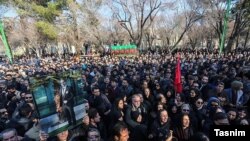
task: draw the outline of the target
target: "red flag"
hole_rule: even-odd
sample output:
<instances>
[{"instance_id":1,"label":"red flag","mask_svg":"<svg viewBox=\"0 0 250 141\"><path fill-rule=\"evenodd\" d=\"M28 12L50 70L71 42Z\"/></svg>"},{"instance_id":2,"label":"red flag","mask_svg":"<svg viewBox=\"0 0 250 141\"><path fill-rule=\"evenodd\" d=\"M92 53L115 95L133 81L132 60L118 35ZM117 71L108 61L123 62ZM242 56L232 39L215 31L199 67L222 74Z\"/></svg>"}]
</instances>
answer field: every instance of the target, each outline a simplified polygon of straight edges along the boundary
<instances>
[{"instance_id":1,"label":"red flag","mask_svg":"<svg viewBox=\"0 0 250 141\"><path fill-rule=\"evenodd\" d=\"M175 73L175 79L174 84L176 93L182 93L182 88L181 79L181 75L180 60L180 56L178 52L177 57L177 61Z\"/></svg>"}]
</instances>

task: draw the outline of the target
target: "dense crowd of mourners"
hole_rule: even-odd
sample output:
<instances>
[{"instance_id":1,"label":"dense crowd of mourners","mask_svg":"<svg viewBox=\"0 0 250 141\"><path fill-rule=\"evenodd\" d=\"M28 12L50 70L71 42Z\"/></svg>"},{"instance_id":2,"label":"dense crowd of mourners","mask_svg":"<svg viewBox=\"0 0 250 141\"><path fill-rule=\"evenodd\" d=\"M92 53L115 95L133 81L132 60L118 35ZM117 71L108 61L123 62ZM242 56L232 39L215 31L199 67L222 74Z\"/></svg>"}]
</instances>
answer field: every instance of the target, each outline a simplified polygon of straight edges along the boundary
<instances>
[{"instance_id":1,"label":"dense crowd of mourners","mask_svg":"<svg viewBox=\"0 0 250 141\"><path fill-rule=\"evenodd\" d=\"M209 141L209 132L212 125L249 125L250 121L249 115L250 77L250 72L249 51L232 52L220 56L217 52L197 51L192 51L180 52L181 58L181 80L183 89L182 93L176 93L174 87L174 82L176 62L176 53L156 52L149 51L136 56L124 57L106 56L98 57L78 58L71 56L64 58L53 57L33 58L23 57L16 60L11 65L3 61L0 65L0 126L1 138L3 141L12 140L37 140L44 141L49 140L67 141L65 140L80 141L84 140L93 141L205 141ZM29 78L35 76L44 76L70 70L76 70L81 69L81 78L84 83L84 90L87 91L87 97L89 108L80 125L72 129L67 129L52 137L40 130L39 121L30 86Z\"/></svg>"}]
</instances>

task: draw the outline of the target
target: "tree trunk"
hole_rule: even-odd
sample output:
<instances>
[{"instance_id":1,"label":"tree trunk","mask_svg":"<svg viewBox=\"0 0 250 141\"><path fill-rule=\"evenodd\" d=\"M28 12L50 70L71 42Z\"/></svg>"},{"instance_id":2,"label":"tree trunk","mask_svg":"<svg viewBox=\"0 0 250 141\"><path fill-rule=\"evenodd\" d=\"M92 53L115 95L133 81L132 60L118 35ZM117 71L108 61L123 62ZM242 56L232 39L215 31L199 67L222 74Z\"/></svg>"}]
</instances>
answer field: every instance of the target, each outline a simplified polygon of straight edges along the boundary
<instances>
[{"instance_id":1,"label":"tree trunk","mask_svg":"<svg viewBox=\"0 0 250 141\"><path fill-rule=\"evenodd\" d=\"M245 50L247 44L250 31L250 27L249 25L248 29L245 39L244 46L243 46Z\"/></svg>"},{"instance_id":2,"label":"tree trunk","mask_svg":"<svg viewBox=\"0 0 250 141\"><path fill-rule=\"evenodd\" d=\"M236 44L236 50L239 46L239 34L237 35Z\"/></svg>"},{"instance_id":3,"label":"tree trunk","mask_svg":"<svg viewBox=\"0 0 250 141\"><path fill-rule=\"evenodd\" d=\"M235 40L235 36L230 36L232 37L229 37L226 48L227 53L228 52L232 50L232 47Z\"/></svg>"}]
</instances>

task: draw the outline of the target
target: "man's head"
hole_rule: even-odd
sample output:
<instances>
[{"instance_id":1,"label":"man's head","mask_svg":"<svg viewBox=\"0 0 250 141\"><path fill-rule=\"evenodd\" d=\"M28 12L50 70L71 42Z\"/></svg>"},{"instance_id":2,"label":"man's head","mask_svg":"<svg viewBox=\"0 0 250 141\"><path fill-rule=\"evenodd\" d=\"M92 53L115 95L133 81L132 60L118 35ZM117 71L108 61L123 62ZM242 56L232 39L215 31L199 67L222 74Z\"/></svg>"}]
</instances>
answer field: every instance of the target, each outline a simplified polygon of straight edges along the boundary
<instances>
[{"instance_id":1,"label":"man's head","mask_svg":"<svg viewBox=\"0 0 250 141\"><path fill-rule=\"evenodd\" d=\"M236 109L229 109L229 111L227 113L228 118L230 121L235 120L237 116L237 112Z\"/></svg>"},{"instance_id":2,"label":"man's head","mask_svg":"<svg viewBox=\"0 0 250 141\"><path fill-rule=\"evenodd\" d=\"M21 106L19 110L19 115L22 117L26 118L30 118L31 115L33 110L32 111L32 107L28 104L25 104Z\"/></svg>"},{"instance_id":3,"label":"man's head","mask_svg":"<svg viewBox=\"0 0 250 141\"><path fill-rule=\"evenodd\" d=\"M123 79L122 82L122 86L127 87L129 84L127 79Z\"/></svg>"},{"instance_id":4,"label":"man's head","mask_svg":"<svg viewBox=\"0 0 250 141\"><path fill-rule=\"evenodd\" d=\"M7 81L11 81L12 79L12 75L11 74L7 74L5 78Z\"/></svg>"},{"instance_id":5,"label":"man's head","mask_svg":"<svg viewBox=\"0 0 250 141\"><path fill-rule=\"evenodd\" d=\"M190 118L188 114L183 114L182 117L182 122L181 120L182 124L182 127L185 128L189 127L190 125Z\"/></svg>"},{"instance_id":6,"label":"man's head","mask_svg":"<svg viewBox=\"0 0 250 141\"><path fill-rule=\"evenodd\" d=\"M28 103L33 103L33 99L32 94L27 93L25 96L25 102Z\"/></svg>"},{"instance_id":7,"label":"man's head","mask_svg":"<svg viewBox=\"0 0 250 141\"><path fill-rule=\"evenodd\" d=\"M136 94L132 96L132 102L133 106L137 107L136 108L140 107L141 101L141 99L139 95Z\"/></svg>"},{"instance_id":8,"label":"man's head","mask_svg":"<svg viewBox=\"0 0 250 141\"><path fill-rule=\"evenodd\" d=\"M1 137L3 141L19 141L16 129L12 128L8 129L7 129L1 132Z\"/></svg>"},{"instance_id":9,"label":"man's head","mask_svg":"<svg viewBox=\"0 0 250 141\"><path fill-rule=\"evenodd\" d=\"M203 76L202 78L202 82L201 80L202 84L205 84L203 85L207 84L209 79L208 76Z\"/></svg>"},{"instance_id":10,"label":"man's head","mask_svg":"<svg viewBox=\"0 0 250 141\"><path fill-rule=\"evenodd\" d=\"M100 89L97 87L93 87L92 90L92 94L95 96L99 96L100 94Z\"/></svg>"},{"instance_id":11,"label":"man's head","mask_svg":"<svg viewBox=\"0 0 250 141\"><path fill-rule=\"evenodd\" d=\"M224 89L224 83L223 82L219 82L216 87L216 91L219 93L223 93L222 92Z\"/></svg>"},{"instance_id":12,"label":"man's head","mask_svg":"<svg viewBox=\"0 0 250 141\"><path fill-rule=\"evenodd\" d=\"M88 113L90 121L92 123L99 123L101 119L101 118L97 110L98 109L92 108L88 110L90 111Z\"/></svg>"},{"instance_id":13,"label":"man's head","mask_svg":"<svg viewBox=\"0 0 250 141\"><path fill-rule=\"evenodd\" d=\"M117 85L117 80L115 79L111 79L111 85L114 89Z\"/></svg>"},{"instance_id":14,"label":"man's head","mask_svg":"<svg viewBox=\"0 0 250 141\"><path fill-rule=\"evenodd\" d=\"M188 78L188 80L189 84L193 84L194 82L194 76L190 75Z\"/></svg>"},{"instance_id":15,"label":"man's head","mask_svg":"<svg viewBox=\"0 0 250 141\"><path fill-rule=\"evenodd\" d=\"M110 81L109 77L105 77L104 79L104 83L107 84L111 83L110 82Z\"/></svg>"},{"instance_id":16,"label":"man's head","mask_svg":"<svg viewBox=\"0 0 250 141\"><path fill-rule=\"evenodd\" d=\"M190 105L188 104L183 104L181 108L181 112L184 114L189 114L191 109Z\"/></svg>"},{"instance_id":17,"label":"man's head","mask_svg":"<svg viewBox=\"0 0 250 141\"><path fill-rule=\"evenodd\" d=\"M87 141L101 141L101 139L100 132L95 128L90 128L87 132Z\"/></svg>"},{"instance_id":18,"label":"man's head","mask_svg":"<svg viewBox=\"0 0 250 141\"><path fill-rule=\"evenodd\" d=\"M6 86L6 80L0 80L0 90L4 89Z\"/></svg>"},{"instance_id":19,"label":"man's head","mask_svg":"<svg viewBox=\"0 0 250 141\"><path fill-rule=\"evenodd\" d=\"M216 112L213 118L214 120L214 124L217 125L229 125L229 123L228 118L226 114L222 112L218 112L217 114Z\"/></svg>"},{"instance_id":20,"label":"man's head","mask_svg":"<svg viewBox=\"0 0 250 141\"><path fill-rule=\"evenodd\" d=\"M126 124L122 122L118 122L113 128L113 136L115 141L128 141L129 137L129 132L128 128Z\"/></svg>"},{"instance_id":21,"label":"man's head","mask_svg":"<svg viewBox=\"0 0 250 141\"><path fill-rule=\"evenodd\" d=\"M192 88L199 89L199 83L196 81L195 81L192 86Z\"/></svg>"},{"instance_id":22,"label":"man's head","mask_svg":"<svg viewBox=\"0 0 250 141\"><path fill-rule=\"evenodd\" d=\"M168 114L167 110L164 109L159 112L160 118L160 122L163 124L167 123L168 119Z\"/></svg>"},{"instance_id":23,"label":"man's head","mask_svg":"<svg viewBox=\"0 0 250 141\"><path fill-rule=\"evenodd\" d=\"M8 93L15 93L16 89L14 85L9 85L7 88Z\"/></svg>"},{"instance_id":24,"label":"man's head","mask_svg":"<svg viewBox=\"0 0 250 141\"><path fill-rule=\"evenodd\" d=\"M7 110L3 105L0 105L0 118L2 119L6 119L6 121L9 117Z\"/></svg>"}]
</instances>

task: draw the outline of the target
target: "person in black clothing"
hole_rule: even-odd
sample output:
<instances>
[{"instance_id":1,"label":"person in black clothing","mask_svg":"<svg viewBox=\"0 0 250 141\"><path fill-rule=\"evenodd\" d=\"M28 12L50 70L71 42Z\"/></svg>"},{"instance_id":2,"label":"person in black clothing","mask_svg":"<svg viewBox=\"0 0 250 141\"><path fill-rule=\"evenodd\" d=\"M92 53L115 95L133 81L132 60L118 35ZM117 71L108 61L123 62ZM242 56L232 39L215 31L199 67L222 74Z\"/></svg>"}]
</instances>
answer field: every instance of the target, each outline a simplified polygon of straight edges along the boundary
<instances>
[{"instance_id":1,"label":"person in black clothing","mask_svg":"<svg viewBox=\"0 0 250 141\"><path fill-rule=\"evenodd\" d=\"M97 87L93 87L92 90L92 94L89 98L88 100L91 107L93 107L97 109L99 114L103 117L105 116L106 117L108 116L111 110L111 106L112 106L106 95L105 95L101 93L99 88Z\"/></svg>"},{"instance_id":2,"label":"person in black clothing","mask_svg":"<svg viewBox=\"0 0 250 141\"><path fill-rule=\"evenodd\" d=\"M111 141L128 141L129 139L129 131L127 125L123 122L118 122L113 128L112 132L113 134L110 140Z\"/></svg>"},{"instance_id":3,"label":"person in black clothing","mask_svg":"<svg viewBox=\"0 0 250 141\"><path fill-rule=\"evenodd\" d=\"M112 131L113 130L111 130L116 123L120 121L124 121L124 100L121 98L117 98L114 103L110 114L110 118L111 120L109 121L108 130L108 134L110 135Z\"/></svg>"},{"instance_id":4,"label":"person in black clothing","mask_svg":"<svg viewBox=\"0 0 250 141\"><path fill-rule=\"evenodd\" d=\"M229 109L227 113L228 118L230 125L236 125L237 123L237 110L234 108L230 109Z\"/></svg>"},{"instance_id":5,"label":"person in black clothing","mask_svg":"<svg viewBox=\"0 0 250 141\"><path fill-rule=\"evenodd\" d=\"M126 123L127 121L128 125L132 132L131 136L131 140L143 140L145 139L147 135L146 136L147 126L147 112L145 108L145 107L142 106L140 96L137 94L136 94L132 96L132 101L131 105L128 105L128 107L126 111L125 117Z\"/></svg>"},{"instance_id":6,"label":"person in black clothing","mask_svg":"<svg viewBox=\"0 0 250 141\"><path fill-rule=\"evenodd\" d=\"M150 134L149 134L148 138L152 140L153 141L164 141L169 137L170 131L170 119L169 119L167 110L163 109L164 110L159 111L158 119L155 120L151 126Z\"/></svg>"},{"instance_id":7,"label":"person in black clothing","mask_svg":"<svg viewBox=\"0 0 250 141\"><path fill-rule=\"evenodd\" d=\"M17 113L8 123L6 127L9 128L15 128L17 131L18 135L23 136L25 135L30 137L31 133L33 136L35 131L33 128L36 124L37 120L35 122L35 117L34 119L32 115L33 111L32 108L30 104L25 103L19 108Z\"/></svg>"},{"instance_id":8,"label":"person in black clothing","mask_svg":"<svg viewBox=\"0 0 250 141\"><path fill-rule=\"evenodd\" d=\"M1 105L0 103L0 132L1 132L5 129L7 124L9 121L9 115L7 110L2 103Z\"/></svg>"},{"instance_id":9,"label":"person in black clothing","mask_svg":"<svg viewBox=\"0 0 250 141\"><path fill-rule=\"evenodd\" d=\"M190 125L190 118L188 114L183 114L181 120L181 126L178 126L174 127L173 132L173 136L177 138L178 140L179 141L192 141L190 140L194 133L194 131L192 127Z\"/></svg>"},{"instance_id":10,"label":"person in black clothing","mask_svg":"<svg viewBox=\"0 0 250 141\"><path fill-rule=\"evenodd\" d=\"M119 92L120 92L117 81L116 79L112 78L110 84L111 82L111 85L108 90L108 94L107 97L112 104L118 96L119 98Z\"/></svg>"},{"instance_id":11,"label":"person in black clothing","mask_svg":"<svg viewBox=\"0 0 250 141\"><path fill-rule=\"evenodd\" d=\"M101 134L101 138L105 140L107 139L107 135L106 128L102 122L101 123L101 118L97 110L98 109L92 108L90 110L89 108L89 113L88 113L90 121L89 128L94 128L98 130Z\"/></svg>"}]
</instances>

